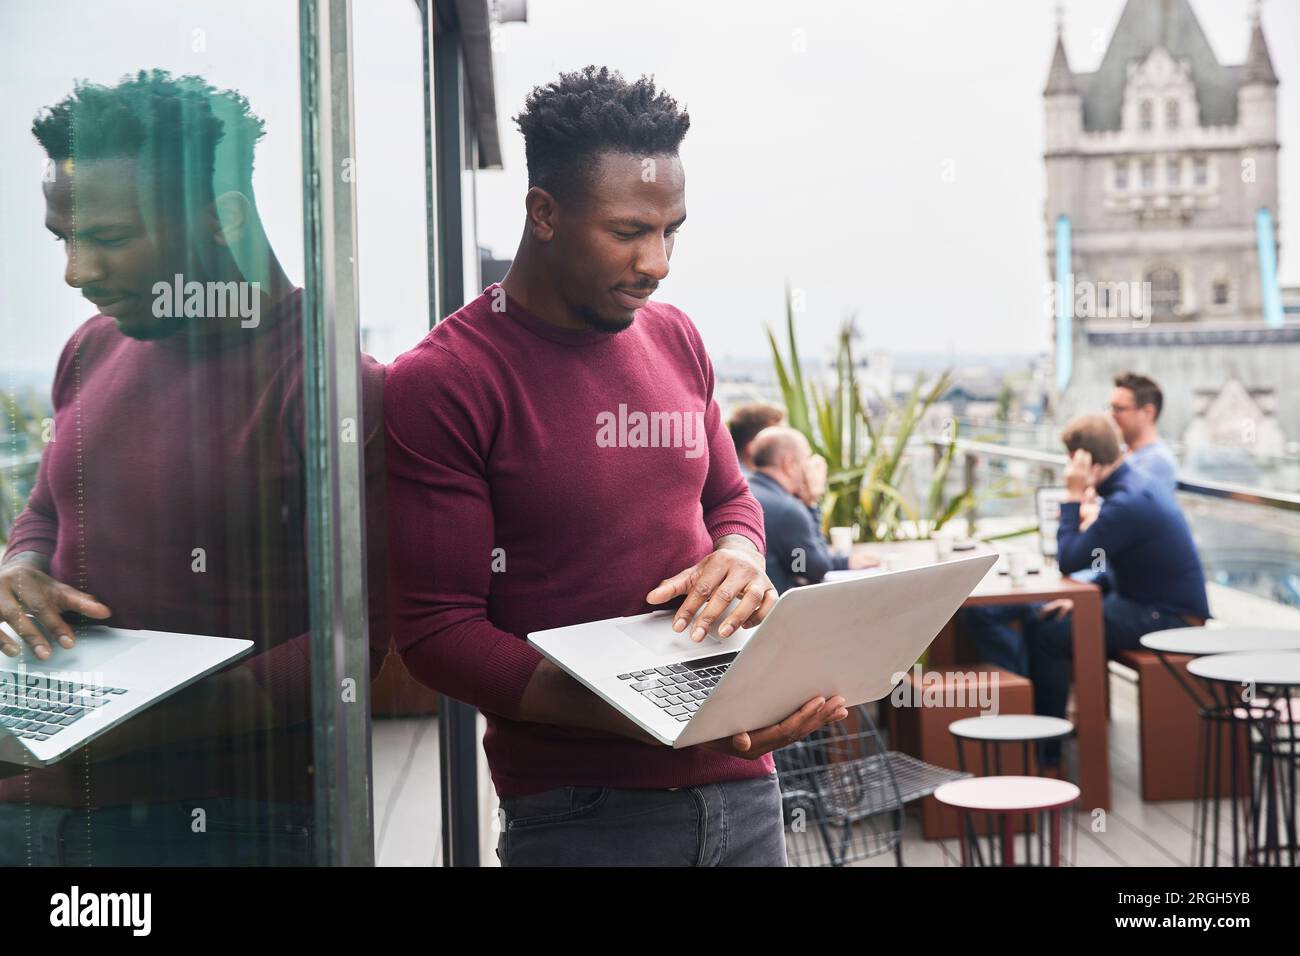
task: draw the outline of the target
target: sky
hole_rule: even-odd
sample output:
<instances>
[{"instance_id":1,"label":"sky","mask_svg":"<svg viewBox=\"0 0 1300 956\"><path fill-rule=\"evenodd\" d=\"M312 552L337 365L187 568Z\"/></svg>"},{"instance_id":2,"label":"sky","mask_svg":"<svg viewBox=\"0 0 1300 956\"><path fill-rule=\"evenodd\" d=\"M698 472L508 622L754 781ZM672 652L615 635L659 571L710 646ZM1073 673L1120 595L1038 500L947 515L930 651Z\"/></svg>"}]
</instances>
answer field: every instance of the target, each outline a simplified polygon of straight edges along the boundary
<instances>
[{"instance_id":1,"label":"sky","mask_svg":"<svg viewBox=\"0 0 1300 956\"><path fill-rule=\"evenodd\" d=\"M511 120L531 88L588 63L609 64L631 77L649 72L692 113L692 128L683 145L689 216L659 296L691 314L715 358L767 356L764 326L783 322L783 282L801 290L808 307L799 324L806 355L830 346L843 316L856 310L865 347L962 355L1043 351L1051 328L1041 313L1044 255L1041 95L1056 34L1051 0L529 0L527 23L503 25L496 36L496 93L505 169L475 173L480 242L510 257L520 236L526 181L522 140ZM108 83L145 66L197 74L246 94L268 129L257 153L254 185L269 236L292 280L302 282L302 195L297 6L293 0L4 0L0 14L0 152L6 174L0 180L0 365L46 375L72 331L94 310L62 281L63 252L42 227L41 152L29 133L32 116L70 91L76 78ZM362 0L354 4L354 92L361 313L371 353L385 362L416 343L427 328L420 25L413 0ZM1289 141L1300 107L1300 0L1265 0L1263 19L1281 84L1283 163L1280 225L1283 281L1300 285L1300 250L1285 230L1300 187L1300 143ZM1098 62L1124 0L1068 0L1065 41L1075 70L1090 70ZM1248 44L1248 0L1192 0L1220 60L1240 62Z\"/></svg>"},{"instance_id":2,"label":"sky","mask_svg":"<svg viewBox=\"0 0 1300 956\"><path fill-rule=\"evenodd\" d=\"M691 314L714 356L766 356L765 324L783 325L783 282L803 291L808 311L799 318L800 335L814 350L829 347L844 316L856 312L865 348L974 354L1047 351L1052 327L1042 313L1045 254L1042 92L1055 40L1055 5L1047 0L743 0L657 0L653 2L529 0L527 24L503 24L497 39L496 84L505 169L478 173L480 241L505 258L513 255L521 232L526 175L522 140L512 122L530 88L588 63L610 65L629 77L650 74L690 112L692 123L681 151L687 177L688 222L679 235L669 275L656 295ZM1300 123L1300 1L1268 0L1263 7L1264 26L1281 84L1282 178L1279 220L1284 231L1300 187ZM1065 47L1076 72L1096 68L1124 0L1071 0L1065 4ZM1248 0L1193 0L1193 7L1221 62L1242 62L1249 42ZM1283 230L1282 280L1300 284L1300 251Z\"/></svg>"}]
</instances>

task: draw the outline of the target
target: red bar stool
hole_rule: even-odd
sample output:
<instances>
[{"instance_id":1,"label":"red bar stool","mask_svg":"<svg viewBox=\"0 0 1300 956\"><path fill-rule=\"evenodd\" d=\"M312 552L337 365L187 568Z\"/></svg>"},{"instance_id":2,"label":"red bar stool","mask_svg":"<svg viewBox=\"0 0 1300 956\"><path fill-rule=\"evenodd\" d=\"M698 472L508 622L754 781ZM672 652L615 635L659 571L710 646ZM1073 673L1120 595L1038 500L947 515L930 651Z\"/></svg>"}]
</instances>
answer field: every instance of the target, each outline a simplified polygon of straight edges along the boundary
<instances>
[{"instance_id":1,"label":"red bar stool","mask_svg":"<svg viewBox=\"0 0 1300 956\"><path fill-rule=\"evenodd\" d=\"M940 802L954 808L962 819L961 836L962 866L978 865L983 858L973 843L978 840L971 818L972 814L992 814L998 825L991 829L1000 833L1001 866L1016 866L1014 825L1018 815L1037 815L1039 840L1039 859L1036 864L1028 855L1021 865L1060 866L1062 837L1061 813L1079 799L1080 789L1072 783L1052 778L1017 776L991 776L954 781L940 786L932 795ZM998 859L990 836L988 860Z\"/></svg>"},{"instance_id":2,"label":"red bar stool","mask_svg":"<svg viewBox=\"0 0 1300 956\"><path fill-rule=\"evenodd\" d=\"M983 776L996 775L1037 775L1035 750L1042 742L1052 740L1059 741L1075 733L1073 723L1062 718L1028 714L1006 714L966 718L952 722L948 728L955 741L959 770ZM1033 821L1026 815L1023 830L1026 860L1032 857ZM967 745L978 748L979 766L969 766L966 753ZM975 865L982 866L979 841L970 833L972 849L976 855ZM987 818L989 843L993 843L995 820L991 815Z\"/></svg>"}]
</instances>

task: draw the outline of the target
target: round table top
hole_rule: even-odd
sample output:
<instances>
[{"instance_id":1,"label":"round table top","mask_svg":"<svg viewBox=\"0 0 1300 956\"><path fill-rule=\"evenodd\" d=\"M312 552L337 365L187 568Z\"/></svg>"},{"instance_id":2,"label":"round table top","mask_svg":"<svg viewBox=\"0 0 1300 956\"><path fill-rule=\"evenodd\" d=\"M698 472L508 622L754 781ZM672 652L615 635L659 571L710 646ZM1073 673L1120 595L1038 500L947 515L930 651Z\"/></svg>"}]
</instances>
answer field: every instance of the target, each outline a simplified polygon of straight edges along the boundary
<instances>
[{"instance_id":1,"label":"round table top","mask_svg":"<svg viewBox=\"0 0 1300 956\"><path fill-rule=\"evenodd\" d=\"M962 779L943 784L932 795L941 803L962 809L993 812L1049 810L1065 806L1076 800L1080 794L1079 788L1072 783L1054 778L1019 776L989 776Z\"/></svg>"},{"instance_id":2,"label":"round table top","mask_svg":"<svg viewBox=\"0 0 1300 956\"><path fill-rule=\"evenodd\" d=\"M1066 736L1073 732L1074 727L1070 721L1057 717L1011 714L1013 715L980 716L961 719L950 724L948 730L956 736L968 739L995 741L1037 741Z\"/></svg>"},{"instance_id":3,"label":"round table top","mask_svg":"<svg viewBox=\"0 0 1300 956\"><path fill-rule=\"evenodd\" d=\"M1235 628L1181 627L1154 632L1141 637L1140 642L1145 649L1174 654L1203 655L1235 653L1300 650L1300 631L1274 628Z\"/></svg>"},{"instance_id":4,"label":"round table top","mask_svg":"<svg viewBox=\"0 0 1300 956\"><path fill-rule=\"evenodd\" d=\"M1226 653L1200 657L1188 664L1189 673L1206 680L1236 683L1251 683L1269 686L1300 686L1300 653L1292 652L1260 653Z\"/></svg>"}]
</instances>

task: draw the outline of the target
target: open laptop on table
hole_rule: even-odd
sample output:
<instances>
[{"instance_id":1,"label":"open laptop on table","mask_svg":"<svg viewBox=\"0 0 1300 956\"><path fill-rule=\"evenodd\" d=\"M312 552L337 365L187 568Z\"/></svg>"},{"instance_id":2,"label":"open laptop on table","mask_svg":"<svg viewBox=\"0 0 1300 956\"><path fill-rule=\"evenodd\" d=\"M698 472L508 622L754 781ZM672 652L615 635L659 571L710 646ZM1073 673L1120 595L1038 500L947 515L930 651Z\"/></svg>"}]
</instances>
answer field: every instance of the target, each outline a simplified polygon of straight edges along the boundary
<instances>
[{"instance_id":1,"label":"open laptop on table","mask_svg":"<svg viewBox=\"0 0 1300 956\"><path fill-rule=\"evenodd\" d=\"M923 567L792 589L783 594L759 626L724 639L713 633L698 645L672 630L673 610L533 632L527 638L541 653L663 743L679 748L777 724L815 696L843 696L847 707L883 698L914 663L996 561L996 555L986 554Z\"/></svg>"},{"instance_id":2,"label":"open laptop on table","mask_svg":"<svg viewBox=\"0 0 1300 956\"><path fill-rule=\"evenodd\" d=\"M47 767L137 713L246 654L254 644L250 641L208 636L94 626L76 627L76 646L70 650L54 645L50 659L41 662L30 649L6 624L0 627L24 649L18 658L0 657L0 762Z\"/></svg>"}]
</instances>

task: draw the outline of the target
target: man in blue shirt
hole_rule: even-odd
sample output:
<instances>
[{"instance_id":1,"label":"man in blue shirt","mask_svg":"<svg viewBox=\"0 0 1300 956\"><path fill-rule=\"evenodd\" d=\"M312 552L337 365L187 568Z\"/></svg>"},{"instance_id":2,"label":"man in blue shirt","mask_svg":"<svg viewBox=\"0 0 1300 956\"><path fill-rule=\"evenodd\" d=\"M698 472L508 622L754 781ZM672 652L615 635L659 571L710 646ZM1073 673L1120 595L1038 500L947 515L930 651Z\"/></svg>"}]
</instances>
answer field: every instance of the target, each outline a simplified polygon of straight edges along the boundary
<instances>
[{"instance_id":1,"label":"man in blue shirt","mask_svg":"<svg viewBox=\"0 0 1300 956\"><path fill-rule=\"evenodd\" d=\"M1162 392L1157 383L1148 377L1127 371L1115 377L1110 402L1111 415L1122 436L1128 452L1128 462L1159 487L1172 494L1176 491L1177 473L1177 462L1172 452L1160 437L1156 424L1161 413L1163 402Z\"/></svg>"},{"instance_id":2,"label":"man in blue shirt","mask_svg":"<svg viewBox=\"0 0 1300 956\"><path fill-rule=\"evenodd\" d=\"M807 504L812 454L807 438L796 430L786 427L769 427L760 432L750 446L754 468L749 477L750 489L764 512L767 575L780 594L798 584L819 583L829 570L861 569L876 566L880 561L858 548L849 556L831 555L812 511Z\"/></svg>"},{"instance_id":3,"label":"man in blue shirt","mask_svg":"<svg viewBox=\"0 0 1300 956\"><path fill-rule=\"evenodd\" d=\"M1143 634L1174 627L1201 626L1210 615L1203 572L1189 528L1173 497L1153 485L1122 457L1115 429L1106 417L1091 414L1071 421L1061 436L1071 456L1065 472L1068 499L1061 505L1057 547L1060 572L1068 575L1088 568L1108 574L1112 589L1102 602L1107 655L1138 647ZM1072 669L1072 603L1058 600L1047 605L1018 607L1011 613L1023 626L1019 636L1010 628L1007 614L966 613L965 622L978 647L996 652L1021 641L1034 687L1036 713L1053 716L1065 715ZM1091 492L1104 500L1099 512L1092 521L1079 510ZM1060 751L1053 746L1041 752L1044 762L1054 763Z\"/></svg>"}]
</instances>

